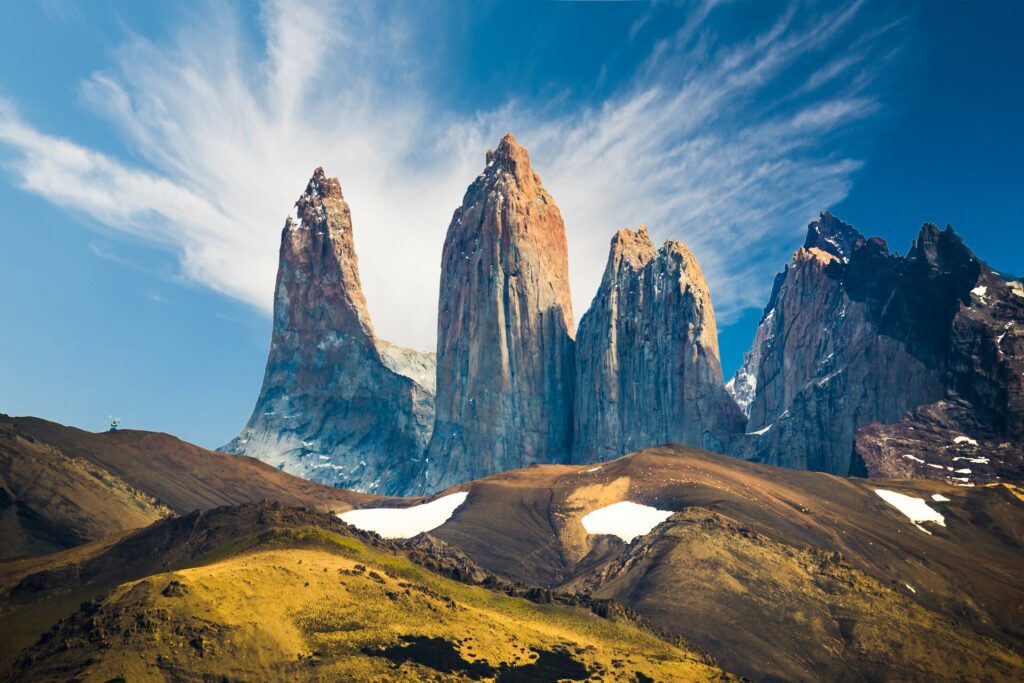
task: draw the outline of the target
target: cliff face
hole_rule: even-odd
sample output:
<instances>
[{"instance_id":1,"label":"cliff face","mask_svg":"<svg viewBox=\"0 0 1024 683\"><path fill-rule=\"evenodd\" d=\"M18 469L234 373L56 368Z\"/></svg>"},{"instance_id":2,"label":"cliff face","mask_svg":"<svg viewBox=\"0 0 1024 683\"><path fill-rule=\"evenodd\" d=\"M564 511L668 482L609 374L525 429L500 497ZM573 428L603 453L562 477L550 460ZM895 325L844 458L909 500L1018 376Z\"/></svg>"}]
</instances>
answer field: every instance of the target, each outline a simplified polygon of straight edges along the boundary
<instances>
[{"instance_id":1,"label":"cliff face","mask_svg":"<svg viewBox=\"0 0 1024 683\"><path fill-rule=\"evenodd\" d=\"M508 134L487 157L486 168L469 187L449 226L443 249L438 318L436 421L429 449L424 489L432 490L492 473L540 462L566 462L571 452L573 379L573 322L568 280L567 242L560 212L532 168L527 151Z\"/></svg>"},{"instance_id":2,"label":"cliff face","mask_svg":"<svg viewBox=\"0 0 1024 683\"><path fill-rule=\"evenodd\" d=\"M940 233L933 228L924 230L915 248L918 260L932 268L965 275L955 300L949 303L956 308L948 330L943 396L939 401L921 406L893 424L871 424L858 431L854 449L872 476L948 479L961 484L1024 479L1024 283L998 275L970 253L949 230Z\"/></svg>"},{"instance_id":3,"label":"cliff face","mask_svg":"<svg viewBox=\"0 0 1024 683\"><path fill-rule=\"evenodd\" d=\"M420 455L429 438L433 415L433 356L395 346L376 339L360 283L349 209L336 178L327 179L318 167L296 204L297 218L289 216L283 229L275 297L272 340L263 386L254 411L245 429L224 450L259 458L290 473L322 483L381 494L404 493L418 473Z\"/></svg>"},{"instance_id":4,"label":"cliff face","mask_svg":"<svg viewBox=\"0 0 1024 683\"><path fill-rule=\"evenodd\" d=\"M644 226L638 232L622 229L612 240L608 263L597 295L580 324L577 345L574 460L584 463L610 459L639 449L669 443L685 444L721 452L735 435L743 431L744 417L723 386L716 329L708 288L696 260L682 242L669 242L656 250Z\"/></svg>"},{"instance_id":5,"label":"cliff face","mask_svg":"<svg viewBox=\"0 0 1024 683\"><path fill-rule=\"evenodd\" d=\"M826 212L809 227L807 240L777 281L752 349L730 386L742 399L741 387L752 394L746 440L735 450L745 457L798 469L820 470L843 475L970 477L962 481L984 480L989 474L954 466L954 459L984 438L1007 441L1004 460L1020 460L1011 451L1019 451L1021 399L1020 342L1014 329L1022 314L1016 302L1009 303L1015 286L996 275L974 256L950 227L943 231L926 224L906 257L890 254L884 240L865 237ZM946 458L919 455L929 449L950 453Z\"/></svg>"}]
</instances>

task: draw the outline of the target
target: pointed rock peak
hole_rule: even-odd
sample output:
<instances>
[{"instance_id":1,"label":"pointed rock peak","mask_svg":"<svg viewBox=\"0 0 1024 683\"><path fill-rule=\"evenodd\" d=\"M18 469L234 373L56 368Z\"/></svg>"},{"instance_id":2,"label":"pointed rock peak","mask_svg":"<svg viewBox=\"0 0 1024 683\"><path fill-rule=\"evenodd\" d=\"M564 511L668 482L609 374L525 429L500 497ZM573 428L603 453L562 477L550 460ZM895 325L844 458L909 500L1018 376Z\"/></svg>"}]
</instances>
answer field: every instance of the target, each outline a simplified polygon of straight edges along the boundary
<instances>
[{"instance_id":1,"label":"pointed rock peak","mask_svg":"<svg viewBox=\"0 0 1024 683\"><path fill-rule=\"evenodd\" d=\"M679 254L691 260L695 260L695 258L684 242L677 240L666 240L661 249L661 250L667 254Z\"/></svg>"},{"instance_id":2,"label":"pointed rock peak","mask_svg":"<svg viewBox=\"0 0 1024 683\"><path fill-rule=\"evenodd\" d=\"M307 185L305 190L296 203L301 218L305 212L307 207L320 205L324 200L331 200L344 201L338 177L327 178L322 167L316 167Z\"/></svg>"},{"instance_id":3,"label":"pointed rock peak","mask_svg":"<svg viewBox=\"0 0 1024 683\"><path fill-rule=\"evenodd\" d=\"M628 227L620 230L614 235L611 241L611 258L614 263L625 263L635 268L642 267L653 258L656 252L656 248L650 239L647 225L641 225L637 231L632 231Z\"/></svg>"},{"instance_id":4,"label":"pointed rock peak","mask_svg":"<svg viewBox=\"0 0 1024 683\"><path fill-rule=\"evenodd\" d=\"M935 223L924 223L908 254L908 259L915 260L924 260L932 269L953 270L973 264L977 259L972 251L964 242L960 235L955 232L951 225L947 225L944 230L940 230Z\"/></svg>"},{"instance_id":5,"label":"pointed rock peak","mask_svg":"<svg viewBox=\"0 0 1024 683\"><path fill-rule=\"evenodd\" d=\"M914 247L920 249L924 249L931 245L937 244L941 233L937 225L933 223L923 223L918 236L914 243Z\"/></svg>"},{"instance_id":6,"label":"pointed rock peak","mask_svg":"<svg viewBox=\"0 0 1024 683\"><path fill-rule=\"evenodd\" d=\"M865 237L858 231L850 225L833 216L828 210L820 214L819 219L811 222L808 226L808 233L803 246L806 250L817 249L831 255L844 262L848 262L853 253L865 243Z\"/></svg>"},{"instance_id":7,"label":"pointed rock peak","mask_svg":"<svg viewBox=\"0 0 1024 683\"><path fill-rule=\"evenodd\" d=\"M328 178L324 173L323 167L316 166L302 194L295 203L296 212L299 224L308 225L321 223L328 217L328 209L333 209L347 215L348 207L341 193L341 184L337 178ZM298 227L290 216L286 226Z\"/></svg>"},{"instance_id":8,"label":"pointed rock peak","mask_svg":"<svg viewBox=\"0 0 1024 683\"><path fill-rule=\"evenodd\" d=\"M502 138L494 151L488 150L487 157L487 168L507 172L521 180L531 180L539 184L539 179L534 174L527 149L517 143L513 134L509 133Z\"/></svg>"}]
</instances>

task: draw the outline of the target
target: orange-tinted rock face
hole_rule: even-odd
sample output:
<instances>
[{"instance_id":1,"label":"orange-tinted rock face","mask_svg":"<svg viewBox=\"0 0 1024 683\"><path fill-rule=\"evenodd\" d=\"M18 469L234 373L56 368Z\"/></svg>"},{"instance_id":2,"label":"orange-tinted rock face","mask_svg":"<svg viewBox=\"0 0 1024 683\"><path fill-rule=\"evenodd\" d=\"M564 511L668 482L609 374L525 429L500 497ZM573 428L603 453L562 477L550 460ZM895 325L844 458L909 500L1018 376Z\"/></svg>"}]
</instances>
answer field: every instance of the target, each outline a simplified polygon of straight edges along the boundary
<instances>
[{"instance_id":1,"label":"orange-tinted rock face","mask_svg":"<svg viewBox=\"0 0 1024 683\"><path fill-rule=\"evenodd\" d=\"M681 242L669 242L656 250L644 226L638 232L623 229L613 238L608 263L597 296L581 321L576 348L577 364L574 457L577 462L596 462L655 445L675 442L722 452L734 436L743 431L744 417L723 386L715 321L708 288L696 259Z\"/></svg>"},{"instance_id":2,"label":"orange-tinted rock face","mask_svg":"<svg viewBox=\"0 0 1024 683\"><path fill-rule=\"evenodd\" d=\"M436 421L428 456L425 489L434 490L453 483L539 462L567 461L571 450L573 379L573 320L568 278L567 241L560 212L533 169L527 152L508 134L488 156L485 169L470 186L449 227L443 249L438 318Z\"/></svg>"},{"instance_id":3,"label":"orange-tinted rock face","mask_svg":"<svg viewBox=\"0 0 1024 683\"><path fill-rule=\"evenodd\" d=\"M297 218L288 217L283 231L275 299L272 340L263 386L254 412L242 434L224 449L256 457L289 472L322 483L378 493L403 493L417 474L420 456L428 438L432 421L432 388L429 383L412 379L432 372L432 357L388 344L376 338L360 284L350 211L336 178L327 179L319 167L296 204Z\"/></svg>"}]
</instances>

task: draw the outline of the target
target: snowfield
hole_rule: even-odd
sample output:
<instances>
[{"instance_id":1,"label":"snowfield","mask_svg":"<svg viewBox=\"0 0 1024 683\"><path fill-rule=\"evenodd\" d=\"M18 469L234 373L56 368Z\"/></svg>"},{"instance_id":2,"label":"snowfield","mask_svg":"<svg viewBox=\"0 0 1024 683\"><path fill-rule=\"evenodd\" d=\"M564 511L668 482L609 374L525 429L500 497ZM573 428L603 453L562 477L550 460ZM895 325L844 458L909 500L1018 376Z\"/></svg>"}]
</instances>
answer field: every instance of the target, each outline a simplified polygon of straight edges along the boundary
<instances>
[{"instance_id":1,"label":"snowfield","mask_svg":"<svg viewBox=\"0 0 1024 683\"><path fill-rule=\"evenodd\" d=\"M385 538L410 538L443 525L464 502L469 492L457 492L424 504L405 508L373 508L347 511L338 515L341 520L362 530L375 532Z\"/></svg>"},{"instance_id":2,"label":"snowfield","mask_svg":"<svg viewBox=\"0 0 1024 683\"><path fill-rule=\"evenodd\" d=\"M622 501L595 510L584 516L581 522L587 532L593 535L604 534L617 536L628 544L636 537L645 535L662 522L672 515L673 511L661 510L648 506L626 501Z\"/></svg>"},{"instance_id":3,"label":"snowfield","mask_svg":"<svg viewBox=\"0 0 1024 683\"><path fill-rule=\"evenodd\" d=\"M883 489L875 489L875 493L910 519L915 526L926 533L931 533L918 524L921 522L930 521L945 527L945 519L940 513L929 507L924 499L917 498L896 492Z\"/></svg>"}]
</instances>

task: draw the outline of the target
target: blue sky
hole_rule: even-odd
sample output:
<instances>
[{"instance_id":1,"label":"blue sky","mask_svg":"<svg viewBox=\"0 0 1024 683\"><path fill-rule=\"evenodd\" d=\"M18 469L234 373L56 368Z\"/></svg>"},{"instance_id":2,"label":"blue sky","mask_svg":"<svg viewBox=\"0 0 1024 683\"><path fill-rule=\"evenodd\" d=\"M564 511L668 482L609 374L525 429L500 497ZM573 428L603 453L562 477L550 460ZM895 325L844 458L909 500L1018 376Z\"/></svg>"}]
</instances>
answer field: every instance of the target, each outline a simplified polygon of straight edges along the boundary
<instances>
[{"instance_id":1,"label":"blue sky","mask_svg":"<svg viewBox=\"0 0 1024 683\"><path fill-rule=\"evenodd\" d=\"M171 432L206 446L219 446L237 433L250 413L263 376L279 228L315 165L338 177L352 206L363 280L377 332L386 339L423 349L433 347L439 254L447 222L491 146L509 130L527 147L566 219L576 320L593 297L614 230L647 222L655 239L682 239L695 251L711 284L726 373L738 366L776 273L802 239L807 221L826 208L904 253L923 220L953 223L980 255L1000 270L1024 275L1024 230L1014 205L1024 191L1021 76L1024 52L1016 33L1024 17L1021 3L489 3L393 2L339 6L310 3L66 3L49 0L0 5L0 317L0 412L36 415L96 430L117 414L126 426Z\"/></svg>"}]
</instances>

